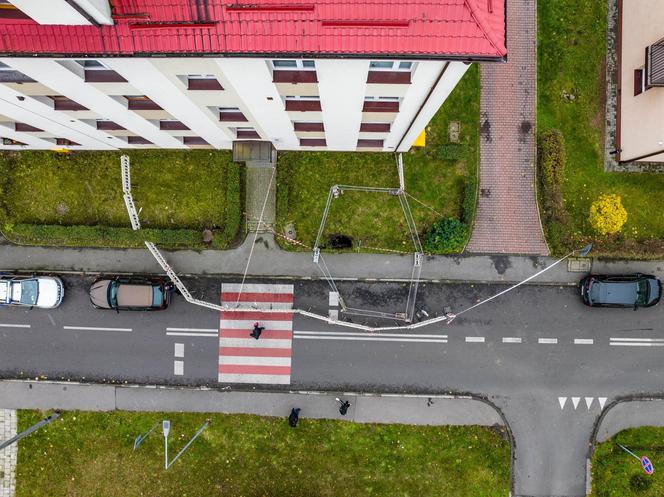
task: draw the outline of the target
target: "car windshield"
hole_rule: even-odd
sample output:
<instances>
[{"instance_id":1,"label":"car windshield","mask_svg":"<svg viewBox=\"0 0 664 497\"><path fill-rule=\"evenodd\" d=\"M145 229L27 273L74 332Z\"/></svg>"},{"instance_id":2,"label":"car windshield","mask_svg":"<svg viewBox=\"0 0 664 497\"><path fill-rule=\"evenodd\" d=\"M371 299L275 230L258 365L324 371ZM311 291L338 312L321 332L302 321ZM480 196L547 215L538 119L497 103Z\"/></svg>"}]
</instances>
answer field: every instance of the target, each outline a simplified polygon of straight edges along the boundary
<instances>
[{"instance_id":1,"label":"car windshield","mask_svg":"<svg viewBox=\"0 0 664 497\"><path fill-rule=\"evenodd\" d=\"M20 301L21 304L30 305L34 305L37 303L38 295L38 284L37 280L32 279L30 280L25 280L20 283L21 290Z\"/></svg>"},{"instance_id":2,"label":"car windshield","mask_svg":"<svg viewBox=\"0 0 664 497\"><path fill-rule=\"evenodd\" d=\"M638 288L637 291L637 296L636 305L644 305L648 302L649 294L649 288L648 281L644 279L637 281Z\"/></svg>"},{"instance_id":3,"label":"car windshield","mask_svg":"<svg viewBox=\"0 0 664 497\"><path fill-rule=\"evenodd\" d=\"M152 306L155 307L160 307L163 305L164 295L162 290L160 286L153 286L153 293Z\"/></svg>"},{"instance_id":4,"label":"car windshield","mask_svg":"<svg viewBox=\"0 0 664 497\"><path fill-rule=\"evenodd\" d=\"M111 281L108 291L109 292L108 297L109 304L111 308L116 308L118 304L117 304L118 282L116 281Z\"/></svg>"}]
</instances>

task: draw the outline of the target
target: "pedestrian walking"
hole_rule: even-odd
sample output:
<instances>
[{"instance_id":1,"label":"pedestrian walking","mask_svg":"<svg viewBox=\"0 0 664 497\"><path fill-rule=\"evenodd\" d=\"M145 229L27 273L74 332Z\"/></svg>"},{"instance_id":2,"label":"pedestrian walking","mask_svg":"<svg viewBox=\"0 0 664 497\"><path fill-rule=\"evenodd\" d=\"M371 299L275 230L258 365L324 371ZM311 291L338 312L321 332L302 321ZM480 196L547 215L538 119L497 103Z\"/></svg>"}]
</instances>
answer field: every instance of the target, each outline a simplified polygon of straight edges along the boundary
<instances>
[{"instance_id":1,"label":"pedestrian walking","mask_svg":"<svg viewBox=\"0 0 664 497\"><path fill-rule=\"evenodd\" d=\"M289 426L294 428L296 427L299 420L299 414L301 410L300 408L293 408L288 418L288 422Z\"/></svg>"},{"instance_id":2,"label":"pedestrian walking","mask_svg":"<svg viewBox=\"0 0 664 497\"><path fill-rule=\"evenodd\" d=\"M255 322L254 325L253 330L250 334L251 337L257 340L259 339L261 334L264 329L264 327L259 326L259 322Z\"/></svg>"},{"instance_id":3,"label":"pedestrian walking","mask_svg":"<svg viewBox=\"0 0 664 497\"><path fill-rule=\"evenodd\" d=\"M351 403L350 402L346 400L342 401L341 399L337 398L336 397L336 401L340 403L339 411L342 416L346 416L348 409L351 405Z\"/></svg>"}]
</instances>

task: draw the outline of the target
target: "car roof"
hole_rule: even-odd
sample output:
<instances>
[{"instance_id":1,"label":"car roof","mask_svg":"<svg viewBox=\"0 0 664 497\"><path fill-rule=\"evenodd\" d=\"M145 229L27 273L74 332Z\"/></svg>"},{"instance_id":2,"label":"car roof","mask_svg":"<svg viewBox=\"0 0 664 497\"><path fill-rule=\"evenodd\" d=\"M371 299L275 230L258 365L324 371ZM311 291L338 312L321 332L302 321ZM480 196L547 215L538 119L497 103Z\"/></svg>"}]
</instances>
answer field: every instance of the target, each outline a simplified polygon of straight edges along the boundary
<instances>
[{"instance_id":1,"label":"car roof","mask_svg":"<svg viewBox=\"0 0 664 497\"><path fill-rule=\"evenodd\" d=\"M595 281L593 289L597 288L597 293L592 300L599 302L610 304L622 304L633 305L637 300L638 284L638 280L604 281Z\"/></svg>"},{"instance_id":2,"label":"car roof","mask_svg":"<svg viewBox=\"0 0 664 497\"><path fill-rule=\"evenodd\" d=\"M120 307L151 307L153 302L153 290L151 284L129 284L121 283L118 285L117 300L117 305Z\"/></svg>"}]
</instances>

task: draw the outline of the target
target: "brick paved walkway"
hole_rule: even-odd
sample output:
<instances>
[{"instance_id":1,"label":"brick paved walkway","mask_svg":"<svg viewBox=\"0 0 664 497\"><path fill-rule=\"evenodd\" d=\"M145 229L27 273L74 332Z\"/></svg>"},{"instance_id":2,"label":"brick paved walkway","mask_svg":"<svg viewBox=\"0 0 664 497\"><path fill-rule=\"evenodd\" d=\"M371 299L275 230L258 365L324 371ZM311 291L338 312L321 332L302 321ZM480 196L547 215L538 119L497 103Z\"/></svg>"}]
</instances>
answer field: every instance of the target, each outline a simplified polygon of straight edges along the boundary
<instances>
[{"instance_id":1,"label":"brick paved walkway","mask_svg":"<svg viewBox=\"0 0 664 497\"><path fill-rule=\"evenodd\" d=\"M507 0L507 36L508 62L504 64L482 64L481 69L480 189L476 222L466 251L477 253L548 254L548 248L544 240L535 196L535 146L536 66L536 0Z\"/></svg>"},{"instance_id":2,"label":"brick paved walkway","mask_svg":"<svg viewBox=\"0 0 664 497\"><path fill-rule=\"evenodd\" d=\"M17 445L14 444L0 451L0 497L14 497L15 493L15 471L17 452ZM6 440L16 435L17 431L17 418L15 410L4 409L0 409L0 441Z\"/></svg>"}]
</instances>

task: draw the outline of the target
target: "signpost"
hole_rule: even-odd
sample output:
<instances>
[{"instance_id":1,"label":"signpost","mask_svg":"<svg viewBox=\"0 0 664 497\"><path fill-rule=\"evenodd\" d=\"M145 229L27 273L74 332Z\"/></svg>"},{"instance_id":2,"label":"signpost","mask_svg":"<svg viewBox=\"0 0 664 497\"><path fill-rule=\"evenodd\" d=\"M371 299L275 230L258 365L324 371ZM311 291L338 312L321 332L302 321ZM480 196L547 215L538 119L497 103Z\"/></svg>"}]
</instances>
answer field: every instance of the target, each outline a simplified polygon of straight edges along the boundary
<instances>
[{"instance_id":1,"label":"signpost","mask_svg":"<svg viewBox=\"0 0 664 497\"><path fill-rule=\"evenodd\" d=\"M640 457L622 445L618 444L623 450L635 458L640 461L641 466L646 475L652 475L654 472L654 468L652 463L647 456L642 456Z\"/></svg>"}]
</instances>

